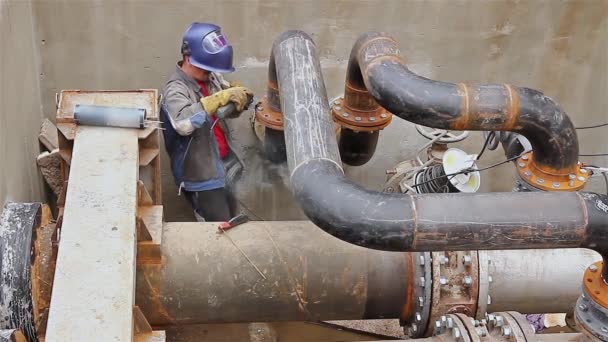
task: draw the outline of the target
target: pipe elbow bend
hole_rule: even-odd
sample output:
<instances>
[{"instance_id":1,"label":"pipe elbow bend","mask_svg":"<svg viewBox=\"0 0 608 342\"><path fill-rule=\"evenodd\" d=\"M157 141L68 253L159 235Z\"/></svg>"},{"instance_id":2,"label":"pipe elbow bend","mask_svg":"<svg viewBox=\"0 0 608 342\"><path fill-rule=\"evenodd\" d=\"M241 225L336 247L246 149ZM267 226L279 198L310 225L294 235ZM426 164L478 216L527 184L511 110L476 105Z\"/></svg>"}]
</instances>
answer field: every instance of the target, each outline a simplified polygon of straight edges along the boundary
<instances>
[{"instance_id":1,"label":"pipe elbow bend","mask_svg":"<svg viewBox=\"0 0 608 342\"><path fill-rule=\"evenodd\" d=\"M298 202L309 219L326 232L344 241L360 246L373 249L388 251L404 251L412 249L415 222L413 212L411 196L382 193L366 190L345 178L340 167L333 161L318 159L307 162L296 168L292 174L291 179L292 190Z\"/></svg>"}]
</instances>

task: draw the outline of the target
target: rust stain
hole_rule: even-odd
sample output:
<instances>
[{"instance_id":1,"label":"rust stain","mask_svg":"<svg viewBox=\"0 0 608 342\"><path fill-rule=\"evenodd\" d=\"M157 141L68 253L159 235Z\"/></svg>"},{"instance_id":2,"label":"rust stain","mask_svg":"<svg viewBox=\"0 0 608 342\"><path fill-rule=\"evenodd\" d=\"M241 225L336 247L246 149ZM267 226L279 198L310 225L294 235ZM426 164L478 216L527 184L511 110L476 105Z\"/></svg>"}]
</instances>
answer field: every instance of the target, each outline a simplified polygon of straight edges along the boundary
<instances>
[{"instance_id":1,"label":"rust stain","mask_svg":"<svg viewBox=\"0 0 608 342\"><path fill-rule=\"evenodd\" d=\"M159 317L164 320L170 324L176 324L175 320L169 313L164 306L162 302L162 297L159 287L153 286L149 276L146 271L143 271L144 278L146 287L149 291L149 295L145 300L151 302L151 306L154 311L154 315Z\"/></svg>"},{"instance_id":2,"label":"rust stain","mask_svg":"<svg viewBox=\"0 0 608 342\"><path fill-rule=\"evenodd\" d=\"M407 282L406 291L406 299L405 304L402 311L401 318L403 320L408 320L412 316L415 299L414 298L415 277L414 276L414 264L413 259L416 253L405 253L404 255L406 259L406 278Z\"/></svg>"},{"instance_id":3,"label":"rust stain","mask_svg":"<svg viewBox=\"0 0 608 342\"><path fill-rule=\"evenodd\" d=\"M470 99L469 95L468 86L464 83L459 83L458 86L459 94L461 95L462 101L461 107L460 114L457 120L452 123L452 127L457 130L464 130L469 128L470 114Z\"/></svg>"},{"instance_id":4,"label":"rust stain","mask_svg":"<svg viewBox=\"0 0 608 342\"><path fill-rule=\"evenodd\" d=\"M508 84L504 84L505 87L509 95L509 102L507 114L507 117L504 128L507 130L513 130L518 122L519 114L519 97L517 92Z\"/></svg>"}]
</instances>

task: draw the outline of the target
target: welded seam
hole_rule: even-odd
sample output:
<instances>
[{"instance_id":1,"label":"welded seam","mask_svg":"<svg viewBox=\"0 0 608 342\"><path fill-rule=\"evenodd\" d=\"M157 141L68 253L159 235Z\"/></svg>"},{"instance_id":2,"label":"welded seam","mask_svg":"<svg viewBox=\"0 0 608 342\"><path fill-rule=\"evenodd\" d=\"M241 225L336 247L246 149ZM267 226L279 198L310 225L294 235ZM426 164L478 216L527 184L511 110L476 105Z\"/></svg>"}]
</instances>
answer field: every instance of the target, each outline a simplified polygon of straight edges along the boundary
<instances>
[{"instance_id":1,"label":"welded seam","mask_svg":"<svg viewBox=\"0 0 608 342\"><path fill-rule=\"evenodd\" d=\"M507 115L507 119L505 123L505 129L512 130L517 122L519 115L519 99L516 92L512 88L509 84L504 84L504 88L505 87L509 95L509 103Z\"/></svg>"},{"instance_id":2,"label":"welded seam","mask_svg":"<svg viewBox=\"0 0 608 342\"><path fill-rule=\"evenodd\" d=\"M308 302L302 298L298 289L299 284L297 280L294 276L291 268L282 255L275 241L272 237L269 231L267 229L265 224L262 227L270 240L281 262L285 267L288 277L288 282L291 287L300 308L306 315L309 320L312 321L314 320L310 312L307 307ZM300 287L304 288L305 284L303 283Z\"/></svg>"},{"instance_id":3,"label":"welded seam","mask_svg":"<svg viewBox=\"0 0 608 342\"><path fill-rule=\"evenodd\" d=\"M415 197L410 195L409 197L411 198L412 203L411 208L412 206L412 212L413 230L412 235L413 233L412 245L409 250L416 250L417 245L418 227L418 216L416 202Z\"/></svg>"},{"instance_id":4,"label":"welded seam","mask_svg":"<svg viewBox=\"0 0 608 342\"><path fill-rule=\"evenodd\" d=\"M387 40L393 43L394 44L396 49L398 50L398 43L391 37L383 35L383 36L374 37L374 38L366 40L363 44L359 47L358 52L359 53L362 52L367 49L370 44L376 41L381 40ZM360 60L356 61L359 62L359 61ZM358 53L357 55L358 58Z\"/></svg>"},{"instance_id":5,"label":"welded seam","mask_svg":"<svg viewBox=\"0 0 608 342\"><path fill-rule=\"evenodd\" d=\"M335 161L328 158L318 157L316 158L309 159L307 160L302 162L293 168L292 172L290 174L290 180L293 179L293 176L298 169L299 168L305 164L308 164L309 162L316 161L321 161L326 160L324 161L329 161L338 167L338 168L343 175L344 171L341 165Z\"/></svg>"},{"instance_id":6,"label":"welded seam","mask_svg":"<svg viewBox=\"0 0 608 342\"><path fill-rule=\"evenodd\" d=\"M468 88L465 83L460 83L457 85L462 95L463 102L461 108L460 114L458 119L454 122L453 127L456 129L461 130L469 128L470 112L470 102Z\"/></svg>"}]
</instances>

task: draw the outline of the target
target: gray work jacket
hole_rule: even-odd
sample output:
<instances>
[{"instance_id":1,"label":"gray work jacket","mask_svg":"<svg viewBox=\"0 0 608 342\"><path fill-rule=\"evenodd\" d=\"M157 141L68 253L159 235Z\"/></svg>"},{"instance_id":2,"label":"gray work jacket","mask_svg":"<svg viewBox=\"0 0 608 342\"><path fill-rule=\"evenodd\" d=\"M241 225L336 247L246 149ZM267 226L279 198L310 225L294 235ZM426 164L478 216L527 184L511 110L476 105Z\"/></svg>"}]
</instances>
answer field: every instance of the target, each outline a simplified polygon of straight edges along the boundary
<instances>
[{"instance_id":1,"label":"gray work jacket","mask_svg":"<svg viewBox=\"0 0 608 342\"><path fill-rule=\"evenodd\" d=\"M163 124L166 149L170 157L173 174L177 185L188 191L200 191L216 189L225 186L225 172L223 164L220 158L216 141L212 131L213 121L203 108L200 100L203 95L200 87L196 81L182 71L179 62L176 69L162 90L161 117ZM211 72L207 87L210 95L230 86L228 82L219 74ZM191 120L194 115L204 115L204 125L196 130ZM230 147L230 133L225 124L220 120L216 123L221 125ZM231 154L235 152L231 150Z\"/></svg>"}]
</instances>

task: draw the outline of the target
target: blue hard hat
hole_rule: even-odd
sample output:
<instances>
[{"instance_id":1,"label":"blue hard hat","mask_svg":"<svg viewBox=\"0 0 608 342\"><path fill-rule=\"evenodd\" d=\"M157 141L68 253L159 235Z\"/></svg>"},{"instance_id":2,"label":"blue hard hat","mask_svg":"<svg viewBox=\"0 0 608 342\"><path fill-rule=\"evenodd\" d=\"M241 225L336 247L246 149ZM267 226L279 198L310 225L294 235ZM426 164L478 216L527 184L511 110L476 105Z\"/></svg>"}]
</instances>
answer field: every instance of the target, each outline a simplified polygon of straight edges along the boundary
<instances>
[{"instance_id":1,"label":"blue hard hat","mask_svg":"<svg viewBox=\"0 0 608 342\"><path fill-rule=\"evenodd\" d=\"M199 23L195 22L184 32L181 50L182 54L190 56L190 63L195 66L202 69L214 72L225 73L233 72L235 70L233 66L233 48L228 43L219 26L209 23Z\"/></svg>"}]
</instances>

